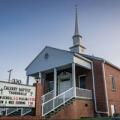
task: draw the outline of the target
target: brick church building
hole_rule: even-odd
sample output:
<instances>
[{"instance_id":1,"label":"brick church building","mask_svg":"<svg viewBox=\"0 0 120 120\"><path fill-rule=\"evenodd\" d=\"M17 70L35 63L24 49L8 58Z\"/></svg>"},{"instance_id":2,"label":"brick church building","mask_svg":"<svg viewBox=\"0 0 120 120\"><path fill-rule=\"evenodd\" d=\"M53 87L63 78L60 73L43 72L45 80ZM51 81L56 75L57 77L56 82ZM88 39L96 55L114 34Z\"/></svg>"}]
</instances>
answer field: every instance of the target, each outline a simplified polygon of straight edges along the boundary
<instances>
[{"instance_id":1,"label":"brick church building","mask_svg":"<svg viewBox=\"0 0 120 120\"><path fill-rule=\"evenodd\" d=\"M75 24L75 32L73 36L73 45L70 49L70 51L64 50L59 49L47 46L40 52L34 60L30 63L26 69L27 79L27 84L29 84L29 77L33 77L39 80L40 84L42 90L36 92L40 92L40 105L38 110L40 114L43 118L49 117L51 119L58 118L65 119L85 117L92 117L96 115L107 116L113 116L114 113L120 113L120 68L119 68L106 60L102 58L97 57L85 54L85 48L82 43L82 37L79 32L78 22L77 9L76 7Z\"/></svg>"}]
</instances>

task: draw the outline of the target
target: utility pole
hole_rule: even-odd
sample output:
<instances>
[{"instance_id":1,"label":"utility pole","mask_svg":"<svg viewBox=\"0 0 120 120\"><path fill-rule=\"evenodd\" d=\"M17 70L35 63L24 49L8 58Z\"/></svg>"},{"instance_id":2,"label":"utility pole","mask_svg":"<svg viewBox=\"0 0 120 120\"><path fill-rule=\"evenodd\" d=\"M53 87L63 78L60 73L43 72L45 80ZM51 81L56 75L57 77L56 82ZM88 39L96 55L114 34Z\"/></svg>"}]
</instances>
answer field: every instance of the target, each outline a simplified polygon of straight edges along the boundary
<instances>
[{"instance_id":1,"label":"utility pole","mask_svg":"<svg viewBox=\"0 0 120 120\"><path fill-rule=\"evenodd\" d=\"M11 71L12 73L13 69L11 69L7 72L9 72L9 75L8 82L10 82L11 76Z\"/></svg>"}]
</instances>

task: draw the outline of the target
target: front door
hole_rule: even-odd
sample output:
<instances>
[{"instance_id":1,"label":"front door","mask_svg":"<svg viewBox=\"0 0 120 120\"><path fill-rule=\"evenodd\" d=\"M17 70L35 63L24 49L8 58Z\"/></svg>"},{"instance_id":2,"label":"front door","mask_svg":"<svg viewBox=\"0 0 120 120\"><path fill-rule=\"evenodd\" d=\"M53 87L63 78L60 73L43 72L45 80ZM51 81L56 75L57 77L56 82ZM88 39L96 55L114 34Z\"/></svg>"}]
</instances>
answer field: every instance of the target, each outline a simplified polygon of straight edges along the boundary
<instances>
[{"instance_id":1,"label":"front door","mask_svg":"<svg viewBox=\"0 0 120 120\"><path fill-rule=\"evenodd\" d=\"M58 77L58 94L59 94L66 91L67 90L72 87L71 73L67 72L61 72Z\"/></svg>"},{"instance_id":2,"label":"front door","mask_svg":"<svg viewBox=\"0 0 120 120\"><path fill-rule=\"evenodd\" d=\"M71 83L70 79L68 79L60 81L60 85L59 94L63 92L64 92L70 88L71 88Z\"/></svg>"}]
</instances>

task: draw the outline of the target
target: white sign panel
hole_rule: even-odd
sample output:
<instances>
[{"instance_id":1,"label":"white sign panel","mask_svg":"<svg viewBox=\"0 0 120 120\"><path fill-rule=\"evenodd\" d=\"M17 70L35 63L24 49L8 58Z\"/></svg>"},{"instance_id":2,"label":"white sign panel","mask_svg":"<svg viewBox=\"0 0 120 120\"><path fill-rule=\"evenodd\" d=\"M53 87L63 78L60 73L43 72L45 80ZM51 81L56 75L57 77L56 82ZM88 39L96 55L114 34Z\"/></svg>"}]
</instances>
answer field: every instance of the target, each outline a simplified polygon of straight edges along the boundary
<instances>
[{"instance_id":1,"label":"white sign panel","mask_svg":"<svg viewBox=\"0 0 120 120\"><path fill-rule=\"evenodd\" d=\"M0 107L35 107L35 87L31 86L20 85L8 83L6 82L0 82Z\"/></svg>"}]
</instances>

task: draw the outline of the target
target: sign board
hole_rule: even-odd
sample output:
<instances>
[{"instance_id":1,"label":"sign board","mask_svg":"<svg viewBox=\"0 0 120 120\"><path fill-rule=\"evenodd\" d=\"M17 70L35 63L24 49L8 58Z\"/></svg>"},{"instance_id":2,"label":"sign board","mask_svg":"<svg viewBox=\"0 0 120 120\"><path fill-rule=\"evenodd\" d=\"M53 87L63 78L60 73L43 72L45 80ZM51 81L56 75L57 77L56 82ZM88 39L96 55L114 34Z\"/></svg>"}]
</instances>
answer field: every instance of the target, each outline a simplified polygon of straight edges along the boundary
<instances>
[{"instance_id":1,"label":"sign board","mask_svg":"<svg viewBox=\"0 0 120 120\"><path fill-rule=\"evenodd\" d=\"M8 83L9 82L0 82L0 107L35 107L35 87L31 86L20 85Z\"/></svg>"}]
</instances>

